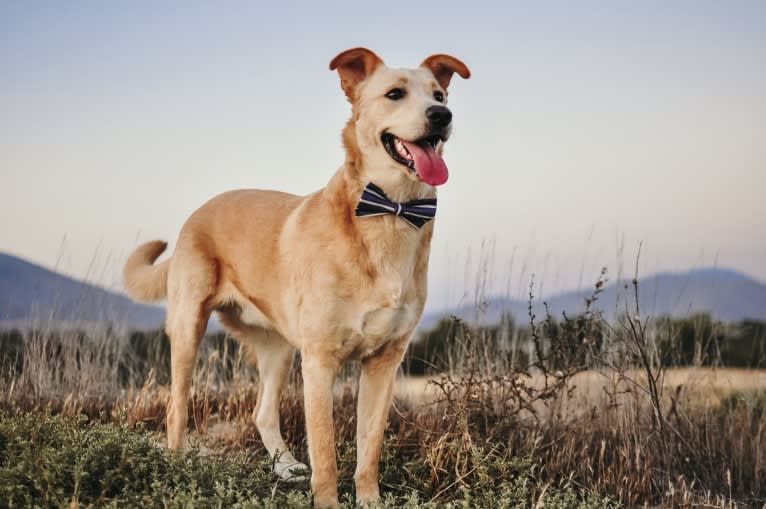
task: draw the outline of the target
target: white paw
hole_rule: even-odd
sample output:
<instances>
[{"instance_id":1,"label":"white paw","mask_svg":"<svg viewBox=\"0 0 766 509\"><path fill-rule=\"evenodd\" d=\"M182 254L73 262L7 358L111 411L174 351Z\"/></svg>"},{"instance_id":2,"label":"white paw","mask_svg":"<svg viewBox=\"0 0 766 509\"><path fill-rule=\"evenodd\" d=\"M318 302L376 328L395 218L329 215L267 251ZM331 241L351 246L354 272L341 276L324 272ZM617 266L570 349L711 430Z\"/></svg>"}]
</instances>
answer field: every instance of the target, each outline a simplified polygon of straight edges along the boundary
<instances>
[{"instance_id":1,"label":"white paw","mask_svg":"<svg viewBox=\"0 0 766 509\"><path fill-rule=\"evenodd\" d=\"M276 461L273 468L275 474L285 481L290 482L297 482L308 481L310 478L310 470L308 466L300 462L290 462Z\"/></svg>"}]
</instances>

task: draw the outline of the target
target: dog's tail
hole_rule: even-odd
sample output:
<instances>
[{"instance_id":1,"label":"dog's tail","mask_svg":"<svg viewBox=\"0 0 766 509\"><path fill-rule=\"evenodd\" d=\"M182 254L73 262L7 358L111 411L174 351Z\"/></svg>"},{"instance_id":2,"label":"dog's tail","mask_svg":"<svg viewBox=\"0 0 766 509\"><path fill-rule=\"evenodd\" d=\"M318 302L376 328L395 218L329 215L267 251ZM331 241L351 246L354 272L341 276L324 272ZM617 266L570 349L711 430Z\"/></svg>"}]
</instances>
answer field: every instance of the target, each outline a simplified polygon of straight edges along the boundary
<instances>
[{"instance_id":1,"label":"dog's tail","mask_svg":"<svg viewBox=\"0 0 766 509\"><path fill-rule=\"evenodd\" d=\"M125 287L131 298L137 301L150 302L160 300L167 296L167 277L170 259L154 265L154 261L166 250L167 242L156 240L145 243L138 247L129 257L124 268L123 274Z\"/></svg>"}]
</instances>

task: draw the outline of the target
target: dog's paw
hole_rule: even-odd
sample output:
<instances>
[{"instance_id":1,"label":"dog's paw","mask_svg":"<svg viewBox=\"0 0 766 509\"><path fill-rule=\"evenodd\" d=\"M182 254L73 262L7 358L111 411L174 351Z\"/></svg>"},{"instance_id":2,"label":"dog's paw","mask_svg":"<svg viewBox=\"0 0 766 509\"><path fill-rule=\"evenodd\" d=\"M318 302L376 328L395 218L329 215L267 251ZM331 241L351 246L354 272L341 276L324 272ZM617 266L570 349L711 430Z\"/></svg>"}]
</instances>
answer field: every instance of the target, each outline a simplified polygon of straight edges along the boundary
<instances>
[{"instance_id":1,"label":"dog's paw","mask_svg":"<svg viewBox=\"0 0 766 509\"><path fill-rule=\"evenodd\" d=\"M310 470L308 466L299 462L287 462L277 461L273 467L274 473L284 481L291 482L299 482L308 481L310 478Z\"/></svg>"}]
</instances>

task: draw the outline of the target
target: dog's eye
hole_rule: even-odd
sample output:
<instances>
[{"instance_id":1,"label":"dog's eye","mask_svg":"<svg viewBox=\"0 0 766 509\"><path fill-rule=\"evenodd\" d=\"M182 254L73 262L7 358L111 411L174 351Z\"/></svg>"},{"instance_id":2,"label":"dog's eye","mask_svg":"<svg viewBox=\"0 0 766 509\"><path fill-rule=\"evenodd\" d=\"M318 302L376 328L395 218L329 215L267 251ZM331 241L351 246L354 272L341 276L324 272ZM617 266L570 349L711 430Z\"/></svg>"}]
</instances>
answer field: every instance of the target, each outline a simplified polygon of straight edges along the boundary
<instances>
[{"instance_id":1,"label":"dog's eye","mask_svg":"<svg viewBox=\"0 0 766 509\"><path fill-rule=\"evenodd\" d=\"M440 91L436 90L433 94L434 99L439 102L444 102L444 94Z\"/></svg>"},{"instance_id":2,"label":"dog's eye","mask_svg":"<svg viewBox=\"0 0 766 509\"><path fill-rule=\"evenodd\" d=\"M405 91L401 88L394 88L385 94L385 95L388 99L396 101L402 99L405 95Z\"/></svg>"}]
</instances>

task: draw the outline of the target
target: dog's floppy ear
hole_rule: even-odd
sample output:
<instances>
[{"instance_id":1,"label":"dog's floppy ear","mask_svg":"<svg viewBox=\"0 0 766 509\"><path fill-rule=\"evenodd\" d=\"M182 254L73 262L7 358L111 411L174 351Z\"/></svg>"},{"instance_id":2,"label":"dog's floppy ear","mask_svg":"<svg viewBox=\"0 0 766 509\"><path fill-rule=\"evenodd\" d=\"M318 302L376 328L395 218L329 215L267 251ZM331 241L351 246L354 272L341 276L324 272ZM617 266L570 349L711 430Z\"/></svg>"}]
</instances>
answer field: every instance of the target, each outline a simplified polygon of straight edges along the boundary
<instances>
[{"instance_id":1,"label":"dog's floppy ear","mask_svg":"<svg viewBox=\"0 0 766 509\"><path fill-rule=\"evenodd\" d=\"M341 81L341 86L348 98L354 100L354 91L357 85L373 72L383 61L373 52L365 48L360 47L347 50L339 54L330 62L329 66L330 70L337 70Z\"/></svg>"},{"instance_id":2,"label":"dog's floppy ear","mask_svg":"<svg viewBox=\"0 0 766 509\"><path fill-rule=\"evenodd\" d=\"M458 59L449 55L441 54L436 54L428 57L421 63L421 67L427 68L431 71L442 88L447 89L453 74L456 73L464 79L468 79L471 75L470 71L464 63Z\"/></svg>"}]
</instances>

